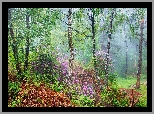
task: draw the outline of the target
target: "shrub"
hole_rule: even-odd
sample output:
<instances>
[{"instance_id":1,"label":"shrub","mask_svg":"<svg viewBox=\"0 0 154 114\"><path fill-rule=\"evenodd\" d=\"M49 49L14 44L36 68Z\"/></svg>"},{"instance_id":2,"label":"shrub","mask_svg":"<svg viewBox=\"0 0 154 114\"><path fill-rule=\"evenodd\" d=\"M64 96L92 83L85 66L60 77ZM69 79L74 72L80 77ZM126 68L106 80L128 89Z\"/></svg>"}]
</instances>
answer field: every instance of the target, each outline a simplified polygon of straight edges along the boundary
<instances>
[{"instance_id":1,"label":"shrub","mask_svg":"<svg viewBox=\"0 0 154 114\"><path fill-rule=\"evenodd\" d=\"M102 51L97 51L96 54L96 58L97 62L96 60L97 67L96 65L97 69L98 76L99 76L102 78L104 77L101 77L102 76L105 74L105 69L106 71L105 67L107 63L106 56L107 53L106 53ZM109 57L108 70L109 72L111 70L112 66L112 60L110 56Z\"/></svg>"},{"instance_id":2,"label":"shrub","mask_svg":"<svg viewBox=\"0 0 154 114\"><path fill-rule=\"evenodd\" d=\"M94 99L89 99L91 98L83 95L80 95L78 99L73 99L73 102L77 105L81 107L94 107L94 101L93 103Z\"/></svg>"},{"instance_id":3,"label":"shrub","mask_svg":"<svg viewBox=\"0 0 154 114\"><path fill-rule=\"evenodd\" d=\"M50 56L47 54L41 54L41 56L40 54L36 60L32 62L32 68L34 72L38 75L38 74L42 76L44 76L44 78L49 80L53 82L57 79L58 75L57 77L58 73L58 63L54 56L55 55Z\"/></svg>"},{"instance_id":4,"label":"shrub","mask_svg":"<svg viewBox=\"0 0 154 114\"><path fill-rule=\"evenodd\" d=\"M10 82L9 80L8 85L8 97L12 99L15 99L17 95L20 90L20 82Z\"/></svg>"},{"instance_id":5,"label":"shrub","mask_svg":"<svg viewBox=\"0 0 154 114\"><path fill-rule=\"evenodd\" d=\"M101 101L102 105L104 105L106 107L128 107L129 105L129 99L125 97L125 94L120 92L119 92L118 88L107 88L109 89L104 89L101 95L101 99L102 97Z\"/></svg>"}]
</instances>

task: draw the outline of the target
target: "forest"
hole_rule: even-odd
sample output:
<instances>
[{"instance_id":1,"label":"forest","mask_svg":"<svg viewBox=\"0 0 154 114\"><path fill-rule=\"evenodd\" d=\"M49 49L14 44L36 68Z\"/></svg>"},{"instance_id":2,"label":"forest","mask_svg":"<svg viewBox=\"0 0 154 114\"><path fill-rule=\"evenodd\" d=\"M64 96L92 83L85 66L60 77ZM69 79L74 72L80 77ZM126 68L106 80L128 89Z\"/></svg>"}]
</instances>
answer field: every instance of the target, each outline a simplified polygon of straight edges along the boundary
<instances>
[{"instance_id":1,"label":"forest","mask_svg":"<svg viewBox=\"0 0 154 114\"><path fill-rule=\"evenodd\" d=\"M147 107L147 8L8 8L8 107Z\"/></svg>"}]
</instances>

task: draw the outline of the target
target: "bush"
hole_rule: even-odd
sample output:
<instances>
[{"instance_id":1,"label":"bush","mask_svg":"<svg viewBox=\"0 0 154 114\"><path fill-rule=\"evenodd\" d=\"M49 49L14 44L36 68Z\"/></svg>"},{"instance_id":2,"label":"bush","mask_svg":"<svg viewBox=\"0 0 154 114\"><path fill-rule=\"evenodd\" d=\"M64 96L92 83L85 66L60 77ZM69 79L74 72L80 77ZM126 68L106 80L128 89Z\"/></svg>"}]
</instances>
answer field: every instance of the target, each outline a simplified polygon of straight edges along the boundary
<instances>
[{"instance_id":1,"label":"bush","mask_svg":"<svg viewBox=\"0 0 154 114\"><path fill-rule=\"evenodd\" d=\"M104 90L101 95L102 100L101 98L102 105L104 105L106 107L128 107L129 105L129 99L125 97L125 93L123 93L121 94L118 89L119 88L111 88L109 89L104 89Z\"/></svg>"},{"instance_id":2,"label":"bush","mask_svg":"<svg viewBox=\"0 0 154 114\"><path fill-rule=\"evenodd\" d=\"M80 95L78 99L73 99L73 102L77 105L81 107L94 107L94 99L89 99L91 98L83 95Z\"/></svg>"},{"instance_id":3,"label":"bush","mask_svg":"<svg viewBox=\"0 0 154 114\"><path fill-rule=\"evenodd\" d=\"M32 68L33 70L36 74L41 76L41 78L44 78L49 80L53 82L57 79L58 71L58 63L55 57L53 56L55 55L50 56L47 54L42 54L38 56L37 61L36 59L33 63L32 61Z\"/></svg>"},{"instance_id":4,"label":"bush","mask_svg":"<svg viewBox=\"0 0 154 114\"><path fill-rule=\"evenodd\" d=\"M97 69L98 76L102 76L104 75L106 70L105 69L106 63L107 65L106 54L108 54L102 51L98 51L96 54L96 58L97 62L96 60L97 67L96 65ZM109 72L111 70L112 66L112 60L110 56L109 57L108 70ZM101 78L102 78L103 77L101 77Z\"/></svg>"},{"instance_id":5,"label":"bush","mask_svg":"<svg viewBox=\"0 0 154 114\"><path fill-rule=\"evenodd\" d=\"M17 95L21 88L20 87L20 82L10 82L9 80L8 85L8 97L12 99L15 99Z\"/></svg>"}]
</instances>

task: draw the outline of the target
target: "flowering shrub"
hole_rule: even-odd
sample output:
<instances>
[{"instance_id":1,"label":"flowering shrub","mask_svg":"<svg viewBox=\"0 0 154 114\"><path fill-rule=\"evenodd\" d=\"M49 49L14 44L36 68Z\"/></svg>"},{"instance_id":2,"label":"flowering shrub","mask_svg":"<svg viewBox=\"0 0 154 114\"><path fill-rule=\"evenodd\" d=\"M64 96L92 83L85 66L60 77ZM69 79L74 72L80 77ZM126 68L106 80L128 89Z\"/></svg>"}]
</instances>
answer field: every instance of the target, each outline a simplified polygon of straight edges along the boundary
<instances>
[{"instance_id":1,"label":"flowering shrub","mask_svg":"<svg viewBox=\"0 0 154 114\"><path fill-rule=\"evenodd\" d=\"M68 71L69 65L68 61L65 61L60 64L60 65L62 73L62 75L66 76L67 74L68 76Z\"/></svg>"},{"instance_id":2,"label":"flowering shrub","mask_svg":"<svg viewBox=\"0 0 154 114\"><path fill-rule=\"evenodd\" d=\"M107 61L106 57L107 53L102 51L97 51L95 55L96 55L97 63L96 61L97 67L96 65L97 68L98 76L100 76L100 77L104 75L105 73ZM108 71L110 71L112 67L112 59L109 55L108 66Z\"/></svg>"}]
</instances>

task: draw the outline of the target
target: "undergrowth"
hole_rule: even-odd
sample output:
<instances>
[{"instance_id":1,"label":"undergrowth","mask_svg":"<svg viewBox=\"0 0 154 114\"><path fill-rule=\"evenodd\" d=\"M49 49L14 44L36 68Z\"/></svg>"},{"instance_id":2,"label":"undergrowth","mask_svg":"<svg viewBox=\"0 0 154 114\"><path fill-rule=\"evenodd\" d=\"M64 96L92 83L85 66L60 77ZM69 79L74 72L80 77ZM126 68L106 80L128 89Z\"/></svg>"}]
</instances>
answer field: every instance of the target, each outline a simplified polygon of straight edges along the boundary
<instances>
[{"instance_id":1,"label":"undergrowth","mask_svg":"<svg viewBox=\"0 0 154 114\"><path fill-rule=\"evenodd\" d=\"M92 71L87 67L88 70L81 75L80 78L83 81L79 81L79 79L76 79L72 82L64 82L64 78L62 81L61 76L66 77L68 76L67 72L61 72L67 68L67 63L65 62L64 61L61 67L59 63L58 65L60 66L56 66L55 62L50 60L50 62L48 56L43 56L42 54L41 58L38 58L33 64L34 66L29 67L29 69L21 74L25 78L21 81L18 80L20 80L20 76L19 75L15 77L10 74L9 73L9 77L13 77L15 78L9 78L8 87L8 92L9 94L8 99L8 103L10 107L14 107L21 106L28 107L32 106L36 107L41 106L39 107L45 106L47 107L51 105L52 106L64 106L60 103L64 103L68 105L64 105L74 107L74 106L81 107L126 107L130 106L145 107L147 104L146 100L147 98L147 89L145 85L141 85L141 88L138 90L133 90L142 94L142 96L141 97L137 96L137 103L132 104L131 106L130 100L132 96L130 86L136 83L136 78L131 76L129 76L126 78L118 78L121 77L114 73L110 73L108 79L108 88L104 87L104 85L102 89L99 88L94 89L94 85L87 85L87 83L91 84L90 80L92 79ZM101 79L103 81L105 78L104 72L100 71L102 69L97 69ZM57 95L57 97L52 99L57 100L58 101L53 102L51 99ZM141 83L142 83L146 80L143 78L141 78ZM38 69L38 68L35 64L37 63L38 65L42 70ZM87 77L87 81L83 78L83 77ZM123 92L121 92L121 88L124 88ZM45 64L44 61L49 61ZM48 64L53 65L48 67ZM84 93L85 91L91 93ZM76 87L79 89L77 92ZM100 89L98 93L97 89ZM33 90L35 94L33 94L32 90ZM144 76L142 75L142 77L146 77ZM97 82L93 82L94 84ZM55 103L55 102L59 102L59 103ZM100 60L103 61L105 60ZM52 75L49 74L51 73ZM76 78L78 77L73 77ZM136 95L138 94L137 92ZM43 95L45 96L40 96ZM26 104L29 103L31 104Z\"/></svg>"}]
</instances>

